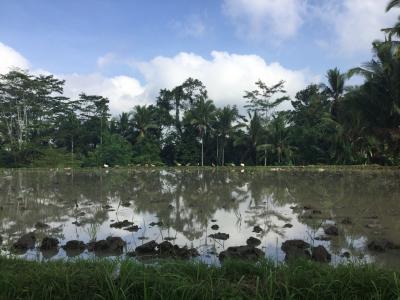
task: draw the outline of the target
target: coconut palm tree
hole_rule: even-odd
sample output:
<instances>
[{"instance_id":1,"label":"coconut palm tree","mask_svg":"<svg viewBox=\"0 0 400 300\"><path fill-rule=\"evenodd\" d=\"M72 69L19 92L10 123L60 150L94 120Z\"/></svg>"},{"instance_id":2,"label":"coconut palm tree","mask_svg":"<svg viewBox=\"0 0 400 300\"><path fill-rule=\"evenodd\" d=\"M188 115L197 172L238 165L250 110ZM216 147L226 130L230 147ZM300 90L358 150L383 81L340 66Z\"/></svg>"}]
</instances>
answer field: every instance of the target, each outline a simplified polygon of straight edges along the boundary
<instances>
[{"instance_id":1,"label":"coconut palm tree","mask_svg":"<svg viewBox=\"0 0 400 300\"><path fill-rule=\"evenodd\" d=\"M216 121L215 125L217 136L217 160L218 156L219 147L218 142L219 136L221 136L221 142L222 154L221 165L224 165L225 161L225 147L226 139L233 134L235 130L244 125L241 123L234 124L240 118L239 112L236 106L231 107L229 105L217 110L216 115Z\"/></svg>"},{"instance_id":2,"label":"coconut palm tree","mask_svg":"<svg viewBox=\"0 0 400 300\"><path fill-rule=\"evenodd\" d=\"M257 163L257 148L260 144L264 138L266 134L266 130L263 124L262 119L257 112L252 112L248 111L248 117L249 121L244 125L246 133L237 137L235 141L235 145L246 145L248 149L246 155L250 152L251 158L255 166Z\"/></svg>"},{"instance_id":3,"label":"coconut palm tree","mask_svg":"<svg viewBox=\"0 0 400 300\"><path fill-rule=\"evenodd\" d=\"M400 38L400 16L396 24L392 27L382 29L383 32L387 34L387 39L392 45L396 53L396 49L398 52L399 55L400 53L400 41L396 40L393 40L393 37L397 37Z\"/></svg>"},{"instance_id":4,"label":"coconut palm tree","mask_svg":"<svg viewBox=\"0 0 400 300\"><path fill-rule=\"evenodd\" d=\"M268 151L275 155L279 166L285 158L286 162L288 162L292 159L294 147L290 145L290 139L288 127L288 119L284 112L281 112L274 115L271 121L268 125L266 139L268 143L258 146L257 150L264 150L264 165L266 165L267 159L266 155Z\"/></svg>"},{"instance_id":5,"label":"coconut palm tree","mask_svg":"<svg viewBox=\"0 0 400 300\"><path fill-rule=\"evenodd\" d=\"M348 77L356 74L364 77L365 82L360 88L352 101L354 105L358 108L357 111L360 116L360 126L365 128L364 132L368 132L368 135L377 137L381 142L382 151L376 151L382 153L391 148L394 156L398 155L400 148L400 132L399 128L400 120L400 61L394 52L390 43L386 42L373 42L374 58L360 67L352 69L348 72Z\"/></svg>"},{"instance_id":6,"label":"coconut palm tree","mask_svg":"<svg viewBox=\"0 0 400 300\"><path fill-rule=\"evenodd\" d=\"M194 105L193 109L188 112L188 116L191 124L195 126L199 132L201 140L201 166L205 165L204 164L204 138L214 119L215 115L216 108L212 100L206 98L206 96L201 96L198 100Z\"/></svg>"},{"instance_id":7,"label":"coconut palm tree","mask_svg":"<svg viewBox=\"0 0 400 300\"><path fill-rule=\"evenodd\" d=\"M400 60L392 53L391 45L386 42L376 42L372 44L375 58L359 67L351 69L348 73L349 78L356 74L364 77L365 81L364 88L368 90L368 99L374 100L369 104L364 98L364 109L370 111L371 124L385 128L391 128L398 127L400 120Z\"/></svg>"},{"instance_id":8,"label":"coconut palm tree","mask_svg":"<svg viewBox=\"0 0 400 300\"><path fill-rule=\"evenodd\" d=\"M323 84L321 86L328 97L332 100L331 113L334 119L338 118L337 117L338 111L338 106L340 101L343 97L345 89L345 85L346 75L340 72L338 68L328 70L326 77L329 85Z\"/></svg>"},{"instance_id":9,"label":"coconut palm tree","mask_svg":"<svg viewBox=\"0 0 400 300\"><path fill-rule=\"evenodd\" d=\"M142 106L139 105L135 106L132 112L132 117L131 121L130 121L134 129L135 129L139 132L138 136L138 140L139 140L143 139L149 129L154 128L158 128L154 121L153 116L153 112L150 108L145 105Z\"/></svg>"},{"instance_id":10,"label":"coconut palm tree","mask_svg":"<svg viewBox=\"0 0 400 300\"><path fill-rule=\"evenodd\" d=\"M129 137L130 133L130 128L129 120L131 116L131 113L123 112L118 116L118 119L116 119L116 125L118 133L122 136L126 138Z\"/></svg>"}]
</instances>

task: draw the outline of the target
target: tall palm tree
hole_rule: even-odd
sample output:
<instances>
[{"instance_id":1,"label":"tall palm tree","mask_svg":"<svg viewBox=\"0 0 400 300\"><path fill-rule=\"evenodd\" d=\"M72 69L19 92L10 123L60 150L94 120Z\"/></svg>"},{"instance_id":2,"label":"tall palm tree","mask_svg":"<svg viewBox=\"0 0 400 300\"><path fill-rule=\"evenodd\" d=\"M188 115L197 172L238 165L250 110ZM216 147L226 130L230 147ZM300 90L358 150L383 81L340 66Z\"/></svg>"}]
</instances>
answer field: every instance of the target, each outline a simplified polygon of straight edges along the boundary
<instances>
[{"instance_id":1,"label":"tall palm tree","mask_svg":"<svg viewBox=\"0 0 400 300\"><path fill-rule=\"evenodd\" d=\"M393 27L381 29L383 30L382 31L388 34L388 37L390 44L391 42L394 50L397 54L398 58L400 58L400 41L396 40L397 41L393 41L392 38L395 37L400 38L400 15L397 22ZM391 0L387 6L386 10L387 12L396 7L400 7L400 0Z\"/></svg>"},{"instance_id":2,"label":"tall palm tree","mask_svg":"<svg viewBox=\"0 0 400 300\"><path fill-rule=\"evenodd\" d=\"M220 135L222 139L221 144L222 152L222 156L221 165L223 166L225 162L225 146L226 138L232 135L237 128L244 125L240 123L235 124L239 117L239 112L236 106L232 106L232 107L228 105L217 111L216 116L216 123L215 125L217 133L217 141L219 137ZM218 154L219 146L217 142L217 160L218 158Z\"/></svg>"},{"instance_id":3,"label":"tall palm tree","mask_svg":"<svg viewBox=\"0 0 400 300\"><path fill-rule=\"evenodd\" d=\"M361 126L367 128L370 136L378 137L383 147L385 142L391 144L390 148L400 151L400 128L399 130L400 118L400 61L393 52L392 45L387 42L373 42L374 58L360 67L352 69L348 73L348 77L357 74L365 77L365 83L361 88L359 97L356 97L354 101L358 108L358 112L361 118Z\"/></svg>"},{"instance_id":4,"label":"tall palm tree","mask_svg":"<svg viewBox=\"0 0 400 300\"><path fill-rule=\"evenodd\" d=\"M126 138L130 135L129 121L131 114L132 113L122 112L119 116L117 120L116 119L118 133L122 136Z\"/></svg>"},{"instance_id":5,"label":"tall palm tree","mask_svg":"<svg viewBox=\"0 0 400 300\"><path fill-rule=\"evenodd\" d=\"M238 145L240 144L248 146L248 151L250 151L250 155L252 160L255 166L257 163L257 148L265 136L266 132L265 128L263 125L262 119L257 112L251 113L249 110L248 114L249 120L247 124L245 125L246 133L244 136L240 136L236 139L235 144Z\"/></svg>"},{"instance_id":6,"label":"tall palm tree","mask_svg":"<svg viewBox=\"0 0 400 300\"><path fill-rule=\"evenodd\" d=\"M345 89L346 75L340 72L339 68L336 68L328 70L326 77L328 81L328 85L322 84L322 87L324 91L332 101L331 112L332 116L336 119L338 111L338 106L340 101L343 97Z\"/></svg>"},{"instance_id":7,"label":"tall palm tree","mask_svg":"<svg viewBox=\"0 0 400 300\"><path fill-rule=\"evenodd\" d=\"M134 128L139 132L138 139L139 140L143 139L146 134L147 130L153 128L157 128L157 126L154 121L153 116L153 112L150 108L145 105L142 106L138 105L133 108L131 123Z\"/></svg>"},{"instance_id":8,"label":"tall palm tree","mask_svg":"<svg viewBox=\"0 0 400 300\"><path fill-rule=\"evenodd\" d=\"M212 100L208 99L205 97L201 96L198 100L194 105L193 109L189 111L190 123L195 126L198 130L200 135L201 141L201 166L204 166L204 138L207 132L207 130L210 126L215 117L216 108Z\"/></svg>"},{"instance_id":9,"label":"tall palm tree","mask_svg":"<svg viewBox=\"0 0 400 300\"><path fill-rule=\"evenodd\" d=\"M270 151L275 154L279 165L282 163L282 159L285 158L286 162L290 162L294 148L289 143L290 138L288 129L287 124L288 120L287 116L283 111L274 115L271 121L268 125L267 137L269 143L257 146L257 150L264 150L264 165L268 164L267 163L267 151Z\"/></svg>"},{"instance_id":10,"label":"tall palm tree","mask_svg":"<svg viewBox=\"0 0 400 300\"><path fill-rule=\"evenodd\" d=\"M366 81L365 86L369 91L369 97L374 97L373 113L371 116L377 119L371 124L379 125L383 127L397 127L400 120L400 61L394 55L389 44L385 42L373 42L373 47L375 58L359 67L351 69L348 73L349 78L350 77L356 74L364 77ZM364 109L369 109L365 105ZM377 115L382 112L382 115Z\"/></svg>"}]
</instances>

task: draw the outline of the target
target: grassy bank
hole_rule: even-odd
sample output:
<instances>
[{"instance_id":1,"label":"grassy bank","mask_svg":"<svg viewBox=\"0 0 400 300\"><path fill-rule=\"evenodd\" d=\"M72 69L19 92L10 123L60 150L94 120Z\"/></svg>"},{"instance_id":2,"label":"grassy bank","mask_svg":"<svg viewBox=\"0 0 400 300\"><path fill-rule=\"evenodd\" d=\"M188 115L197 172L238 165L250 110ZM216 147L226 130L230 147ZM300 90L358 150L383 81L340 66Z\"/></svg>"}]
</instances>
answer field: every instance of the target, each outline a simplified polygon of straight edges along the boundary
<instances>
[{"instance_id":1,"label":"grassy bank","mask_svg":"<svg viewBox=\"0 0 400 300\"><path fill-rule=\"evenodd\" d=\"M164 262L151 266L128 260L113 262L108 260L40 263L13 259L0 258L0 299L134 299L400 299L400 272L381 270L373 266L342 266L334 267L307 262L300 262L290 265L274 265L268 262L253 264L241 262L229 262L220 267L209 267L203 264L179 262Z\"/></svg>"}]
</instances>

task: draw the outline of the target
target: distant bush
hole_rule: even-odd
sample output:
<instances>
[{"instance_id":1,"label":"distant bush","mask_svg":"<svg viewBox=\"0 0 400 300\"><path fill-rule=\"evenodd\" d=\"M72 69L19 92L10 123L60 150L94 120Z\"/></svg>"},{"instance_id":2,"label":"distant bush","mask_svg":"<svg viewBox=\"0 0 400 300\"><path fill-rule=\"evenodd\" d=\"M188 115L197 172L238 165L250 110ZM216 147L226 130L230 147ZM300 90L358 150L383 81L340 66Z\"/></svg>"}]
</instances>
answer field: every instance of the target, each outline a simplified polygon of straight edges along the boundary
<instances>
[{"instance_id":1,"label":"distant bush","mask_svg":"<svg viewBox=\"0 0 400 300\"><path fill-rule=\"evenodd\" d=\"M78 156L74 154L74 155L64 149L46 148L41 150L39 156L29 165L32 167L81 167L82 162Z\"/></svg>"},{"instance_id":2,"label":"distant bush","mask_svg":"<svg viewBox=\"0 0 400 300\"><path fill-rule=\"evenodd\" d=\"M158 143L150 138L144 137L144 138L138 141L133 147L133 155L132 162L136 164L148 164L163 165L163 164L160 157L160 147Z\"/></svg>"},{"instance_id":3,"label":"distant bush","mask_svg":"<svg viewBox=\"0 0 400 300\"><path fill-rule=\"evenodd\" d=\"M105 164L111 166L120 165L122 166L127 165L131 162L131 158L132 148L128 141L127 141L121 136L117 134L106 134L103 138L103 144L98 146L93 152L89 152L87 157L83 160L83 166L88 167L92 167L101 166Z\"/></svg>"}]
</instances>

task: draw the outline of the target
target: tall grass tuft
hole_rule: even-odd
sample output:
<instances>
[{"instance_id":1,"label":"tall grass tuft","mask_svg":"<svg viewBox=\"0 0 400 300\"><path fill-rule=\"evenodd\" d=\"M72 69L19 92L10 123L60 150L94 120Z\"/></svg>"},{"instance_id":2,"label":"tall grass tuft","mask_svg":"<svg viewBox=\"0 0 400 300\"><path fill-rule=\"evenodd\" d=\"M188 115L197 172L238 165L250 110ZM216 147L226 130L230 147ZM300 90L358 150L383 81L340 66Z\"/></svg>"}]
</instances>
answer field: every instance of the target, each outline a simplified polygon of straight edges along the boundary
<instances>
[{"instance_id":1,"label":"tall grass tuft","mask_svg":"<svg viewBox=\"0 0 400 300\"><path fill-rule=\"evenodd\" d=\"M200 299L400 299L400 271L380 269L372 265L340 265L335 267L306 261L300 261L287 264L278 264L268 261L253 263L237 261L227 261L221 266L208 266L199 262L159 261L146 264L132 260L109 260L105 259L39 262L33 262L16 259L0 258L0 300L15 299L75 299Z\"/></svg>"}]
</instances>

